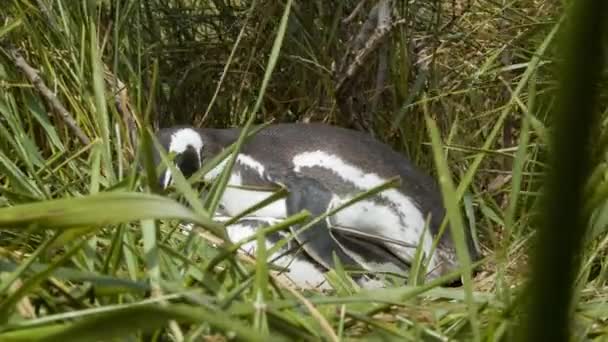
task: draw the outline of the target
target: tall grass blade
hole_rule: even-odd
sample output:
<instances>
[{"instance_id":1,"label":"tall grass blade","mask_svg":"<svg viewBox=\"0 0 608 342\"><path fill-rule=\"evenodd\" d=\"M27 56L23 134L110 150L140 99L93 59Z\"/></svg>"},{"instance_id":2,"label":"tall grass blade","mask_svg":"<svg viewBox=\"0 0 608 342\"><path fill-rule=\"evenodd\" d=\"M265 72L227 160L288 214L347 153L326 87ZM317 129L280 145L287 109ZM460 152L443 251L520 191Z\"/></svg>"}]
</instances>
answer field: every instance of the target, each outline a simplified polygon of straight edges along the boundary
<instances>
[{"instance_id":1,"label":"tall grass blade","mask_svg":"<svg viewBox=\"0 0 608 342\"><path fill-rule=\"evenodd\" d=\"M97 227L143 219L180 219L194 222L211 229L219 229L220 225L205 217L201 217L185 207L170 199L156 195L137 193L115 192L117 193L104 193L76 198L69 198L26 204L0 209L0 228L16 228L25 227L34 224L38 224L42 227L57 229L76 228L82 226L93 226Z\"/></svg>"},{"instance_id":2,"label":"tall grass blade","mask_svg":"<svg viewBox=\"0 0 608 342\"><path fill-rule=\"evenodd\" d=\"M438 129L434 121L426 115L426 120L429 133L433 147L433 151L438 172L440 185L442 190L448 219L450 224L450 231L454 241L456 250L457 258L462 270L462 277L465 293L465 301L467 305L470 323L475 342L480 340L479 324L477 316L477 308L474 302L473 294L472 273L471 261L467 245L465 234L466 229L462 218L459 206L459 198L457 194L456 189L450 175L450 171L444 158L442 151L442 146Z\"/></svg>"},{"instance_id":3,"label":"tall grass blade","mask_svg":"<svg viewBox=\"0 0 608 342\"><path fill-rule=\"evenodd\" d=\"M589 148L592 129L597 121L596 108L600 72L606 65L604 44L608 34L604 15L608 10L608 1L576 1L571 4L564 43L561 50L564 60L560 70L557 103L554 110L555 127L553 132L550 165L545 187L542 221L538 234L537 246L532 261L532 276L530 282L530 299L525 337L529 342L544 339L555 341L567 341L574 337L572 318L574 283L580 261L580 254L589 218L584 212L583 192L586 179L591 175Z\"/></svg>"}]
</instances>

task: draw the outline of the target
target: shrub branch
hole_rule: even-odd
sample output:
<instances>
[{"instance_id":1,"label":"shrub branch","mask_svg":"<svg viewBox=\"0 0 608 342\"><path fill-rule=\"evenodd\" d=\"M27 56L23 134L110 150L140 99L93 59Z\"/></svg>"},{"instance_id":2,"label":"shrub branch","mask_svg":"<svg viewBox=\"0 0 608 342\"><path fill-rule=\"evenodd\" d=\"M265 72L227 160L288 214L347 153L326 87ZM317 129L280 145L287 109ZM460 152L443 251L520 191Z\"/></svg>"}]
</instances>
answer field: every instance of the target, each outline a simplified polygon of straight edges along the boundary
<instances>
[{"instance_id":1,"label":"shrub branch","mask_svg":"<svg viewBox=\"0 0 608 342\"><path fill-rule=\"evenodd\" d=\"M39 71L31 66L27 62L22 56L17 49L10 49L9 53L16 66L21 69L28 79L46 100L53 110L59 114L62 119L82 143L86 145L90 144L90 140L77 124L76 121L67 109L63 105L51 90L46 85L40 76Z\"/></svg>"}]
</instances>

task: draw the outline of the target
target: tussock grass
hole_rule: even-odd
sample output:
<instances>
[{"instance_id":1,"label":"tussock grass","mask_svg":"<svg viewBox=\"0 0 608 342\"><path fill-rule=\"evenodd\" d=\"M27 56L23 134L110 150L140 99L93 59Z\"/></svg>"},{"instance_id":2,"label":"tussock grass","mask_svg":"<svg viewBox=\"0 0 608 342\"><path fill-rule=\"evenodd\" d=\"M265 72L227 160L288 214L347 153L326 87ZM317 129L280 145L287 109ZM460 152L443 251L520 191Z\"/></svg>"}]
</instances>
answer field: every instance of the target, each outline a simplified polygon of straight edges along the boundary
<instances>
[{"instance_id":1,"label":"tussock grass","mask_svg":"<svg viewBox=\"0 0 608 342\"><path fill-rule=\"evenodd\" d=\"M406 20L389 34L386 64L374 56L360 69L357 90L373 111L373 133L439 179L450 222L457 236L465 229L474 229L483 257L478 275L472 274L467 260L462 270L430 282L394 280L387 289L360 290L340 266L328 274L334 293L292 290L265 259L274 251L259 249L256 260L234 253L244 242L223 242L223 225L210 220L227 180L226 175L213 184L202 184L201 177L265 123L309 120L343 124L335 99L333 67L343 59L348 40L355 36L374 2L364 2L359 12L353 12L361 1L106 1L100 2L7 0L0 14L0 312L0 341L60 340L282 340L496 340L515 337L524 308L529 262L539 220L543 176L550 164L552 134L556 129L552 115L560 105L555 70L562 57L557 42L565 27L563 9L543 1L498 2L487 0L411 3L394 1L393 15ZM608 190L606 160L606 83L600 71L596 109L600 123L591 130L589 170L579 203L587 229L575 279L572 334L575 339L606 339ZM151 160L154 128L192 122L217 127L240 125L248 129L231 150L213 160L188 181L175 169L175 188L161 195ZM311 226L304 211L275 226L262 230L256 239L294 223ZM441 288L440 282L463 276L462 288ZM185 222L196 224L191 233L180 232ZM377 86L382 65L386 66L385 82ZM201 186L209 190L207 198L198 198ZM279 188L273 200L286 194Z\"/></svg>"}]
</instances>

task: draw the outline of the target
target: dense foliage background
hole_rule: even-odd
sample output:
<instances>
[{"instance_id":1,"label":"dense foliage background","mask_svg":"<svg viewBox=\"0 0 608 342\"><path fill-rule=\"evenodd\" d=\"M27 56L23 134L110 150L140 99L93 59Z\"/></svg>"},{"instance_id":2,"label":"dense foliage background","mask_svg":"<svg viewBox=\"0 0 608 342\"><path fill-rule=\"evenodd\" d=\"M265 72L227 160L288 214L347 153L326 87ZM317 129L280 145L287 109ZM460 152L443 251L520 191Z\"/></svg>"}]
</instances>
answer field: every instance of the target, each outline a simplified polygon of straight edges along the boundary
<instances>
[{"instance_id":1,"label":"dense foliage background","mask_svg":"<svg viewBox=\"0 0 608 342\"><path fill-rule=\"evenodd\" d=\"M512 336L528 270L528 258L537 217L542 175L545 171L555 100L558 37L564 25L562 4L546 1L457 0L453 1L294 1L286 8L288 1L164 0L84 1L6 0L0 10L0 208L0 251L0 340L29 340L40 338L83 340L124 336L162 340L223 340L236 336L248 340L297 338L302 340L363 338L410 340L497 339ZM404 287L363 292L336 270L328 275L337 289L334 294L302 293L275 284L264 262L250 263L211 247L213 236L186 236L177 232L178 220L194 221L212 233L220 230L197 200L192 188L184 183L170 197L159 197L135 164L151 144L146 129L185 123L211 127L243 126L250 117L255 122L321 121L369 132L408 156L429 173L453 179L456 185L445 201L462 206L465 227L475 230L484 259L471 287L448 289L414 279ZM601 82L597 110L602 115L591 138L592 171L584 189L584 213L590 218L576 287L575 334L580 338L605 338L608 234L606 159L607 87ZM442 140L431 144L429 122L436 123ZM434 156L444 157L450 170L435 167ZM189 206L180 205L176 198L184 198Z\"/></svg>"}]
</instances>

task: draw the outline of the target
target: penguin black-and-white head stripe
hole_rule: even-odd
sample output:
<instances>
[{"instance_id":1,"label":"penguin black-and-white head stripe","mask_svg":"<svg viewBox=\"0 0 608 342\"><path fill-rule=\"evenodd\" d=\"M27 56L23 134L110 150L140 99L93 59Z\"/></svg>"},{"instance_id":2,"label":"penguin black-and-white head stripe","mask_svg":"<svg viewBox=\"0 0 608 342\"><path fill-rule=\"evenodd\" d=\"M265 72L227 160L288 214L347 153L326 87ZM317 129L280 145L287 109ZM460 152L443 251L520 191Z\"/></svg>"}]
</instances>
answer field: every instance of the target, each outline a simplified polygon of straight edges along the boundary
<instances>
[{"instance_id":1,"label":"penguin black-and-white head stripe","mask_svg":"<svg viewBox=\"0 0 608 342\"><path fill-rule=\"evenodd\" d=\"M343 265L372 272L383 271L406 275L415 255L416 247L421 248L428 260L429 278L440 276L458 267L453 240L448 230L440 237L437 249L433 251L433 240L438 234L445 213L440 193L433 179L416 169L409 160L386 145L363 133L324 124L277 124L266 127L247 140L240 150L221 201L222 215L235 216L272 195L278 186L285 186L289 193L286 199L277 201L248 215L241 226L254 231L258 225L251 224L252 220L280 220L305 209L315 216L322 215L348 201L357 195L382 184L398 175L401 179L401 186L386 190L356 203L317 223L304 232L299 232L300 224L291 228L291 232L297 233L295 240L303 249L309 261L326 270L334 266L333 255L337 255ZM194 172L210 158L235 141L241 133L239 129L203 129L188 127L174 127L158 131L158 139L166 150L176 153L176 164L187 177ZM206 175L205 179L212 180L221 172L224 164L220 164L216 169ZM473 259L477 259L477 252L470 242L470 254ZM162 182L165 187L170 181L170 174L165 173ZM430 216L429 227L425 231L426 221Z\"/></svg>"},{"instance_id":2,"label":"penguin black-and-white head stripe","mask_svg":"<svg viewBox=\"0 0 608 342\"><path fill-rule=\"evenodd\" d=\"M196 130L186 127L173 130L160 131L157 135L159 141L166 150L167 153L175 153L175 161L176 165L184 175L189 176L198 170L202 165L202 153L204 145L202 137ZM169 185L172 179L171 171L168 168L159 179L161 186L166 187ZM155 158L156 163L160 163L160 159L156 153Z\"/></svg>"}]
</instances>

